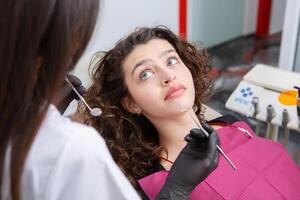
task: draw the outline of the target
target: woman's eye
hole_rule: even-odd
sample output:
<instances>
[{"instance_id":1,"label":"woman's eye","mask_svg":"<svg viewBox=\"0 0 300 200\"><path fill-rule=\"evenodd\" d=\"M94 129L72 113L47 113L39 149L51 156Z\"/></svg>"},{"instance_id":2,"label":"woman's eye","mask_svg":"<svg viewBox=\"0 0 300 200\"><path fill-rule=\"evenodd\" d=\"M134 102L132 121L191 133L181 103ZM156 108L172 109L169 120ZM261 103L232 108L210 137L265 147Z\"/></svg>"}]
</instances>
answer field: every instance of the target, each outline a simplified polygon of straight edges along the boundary
<instances>
[{"instance_id":1,"label":"woman's eye","mask_svg":"<svg viewBox=\"0 0 300 200\"><path fill-rule=\"evenodd\" d=\"M178 63L178 60L174 57L172 57L168 59L167 62L168 67L169 65L173 65Z\"/></svg>"},{"instance_id":2,"label":"woman's eye","mask_svg":"<svg viewBox=\"0 0 300 200\"><path fill-rule=\"evenodd\" d=\"M147 71L143 71L139 76L139 77L141 80L145 80L151 77L154 73L152 71L146 70Z\"/></svg>"}]
</instances>

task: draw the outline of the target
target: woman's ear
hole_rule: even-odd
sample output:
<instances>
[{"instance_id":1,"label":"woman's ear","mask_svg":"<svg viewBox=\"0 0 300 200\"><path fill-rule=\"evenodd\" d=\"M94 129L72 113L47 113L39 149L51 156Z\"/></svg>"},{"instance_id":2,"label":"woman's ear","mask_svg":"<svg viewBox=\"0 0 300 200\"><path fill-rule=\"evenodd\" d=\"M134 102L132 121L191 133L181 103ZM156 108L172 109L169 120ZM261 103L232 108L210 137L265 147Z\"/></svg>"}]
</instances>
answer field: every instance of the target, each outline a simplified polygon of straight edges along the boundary
<instances>
[{"instance_id":1,"label":"woman's ear","mask_svg":"<svg viewBox=\"0 0 300 200\"><path fill-rule=\"evenodd\" d=\"M125 97L121 100L121 103L124 109L131 113L136 114L141 114L142 110L141 109L134 101L131 97L127 96Z\"/></svg>"}]
</instances>

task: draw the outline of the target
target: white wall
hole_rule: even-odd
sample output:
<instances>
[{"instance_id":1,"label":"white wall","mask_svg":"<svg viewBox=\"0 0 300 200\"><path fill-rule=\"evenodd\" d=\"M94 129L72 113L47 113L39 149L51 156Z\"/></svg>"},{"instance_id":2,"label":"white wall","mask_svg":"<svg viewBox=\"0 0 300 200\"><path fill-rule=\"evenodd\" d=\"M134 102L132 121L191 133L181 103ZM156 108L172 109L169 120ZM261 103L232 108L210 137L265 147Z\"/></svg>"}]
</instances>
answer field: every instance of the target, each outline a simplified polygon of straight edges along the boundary
<instances>
[{"instance_id":1,"label":"white wall","mask_svg":"<svg viewBox=\"0 0 300 200\"><path fill-rule=\"evenodd\" d=\"M285 69L289 70L293 70L295 58L297 41L298 40L298 36L300 17L300 1L298 0L287 0L284 19L283 30L281 43L279 61L279 67Z\"/></svg>"},{"instance_id":2,"label":"white wall","mask_svg":"<svg viewBox=\"0 0 300 200\"><path fill-rule=\"evenodd\" d=\"M282 31L284 19L285 10L286 4L286 0L272 0L271 17L270 21L269 34L273 34Z\"/></svg>"},{"instance_id":3,"label":"white wall","mask_svg":"<svg viewBox=\"0 0 300 200\"><path fill-rule=\"evenodd\" d=\"M107 0L102 3L101 18L99 21L100 25L99 33L95 39L93 45L90 46L94 50L107 50L111 48L114 44L119 39L139 26L154 26L160 24L168 26L169 28L177 33L178 31L178 0L153 0L149 1L145 0Z\"/></svg>"}]
</instances>

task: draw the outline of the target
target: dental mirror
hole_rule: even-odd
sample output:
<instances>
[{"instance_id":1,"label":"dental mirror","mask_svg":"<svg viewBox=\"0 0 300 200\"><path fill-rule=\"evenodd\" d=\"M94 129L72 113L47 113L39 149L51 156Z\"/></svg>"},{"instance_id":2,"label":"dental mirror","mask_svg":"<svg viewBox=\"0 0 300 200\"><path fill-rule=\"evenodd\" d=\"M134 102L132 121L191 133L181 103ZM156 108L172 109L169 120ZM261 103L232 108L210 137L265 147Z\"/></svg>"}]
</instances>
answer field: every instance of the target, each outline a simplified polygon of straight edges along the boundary
<instances>
[{"instance_id":1,"label":"dental mirror","mask_svg":"<svg viewBox=\"0 0 300 200\"><path fill-rule=\"evenodd\" d=\"M77 90L66 76L65 78L66 82L72 87L72 89L83 103L84 103L89 110L91 115L95 117L97 117L101 115L102 114L102 110L101 109L96 107L97 108L91 108L87 103L83 97Z\"/></svg>"}]
</instances>

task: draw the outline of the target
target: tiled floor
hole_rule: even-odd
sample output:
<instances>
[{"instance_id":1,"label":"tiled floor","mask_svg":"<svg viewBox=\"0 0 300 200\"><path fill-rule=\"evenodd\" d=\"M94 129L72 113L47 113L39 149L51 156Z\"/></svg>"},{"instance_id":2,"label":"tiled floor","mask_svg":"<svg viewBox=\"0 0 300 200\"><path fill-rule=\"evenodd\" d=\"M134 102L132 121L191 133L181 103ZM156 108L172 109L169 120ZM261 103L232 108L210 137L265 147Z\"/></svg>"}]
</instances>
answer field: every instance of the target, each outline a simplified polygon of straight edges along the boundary
<instances>
[{"instance_id":1,"label":"tiled floor","mask_svg":"<svg viewBox=\"0 0 300 200\"><path fill-rule=\"evenodd\" d=\"M215 92L208 104L211 107L223 114L232 114L247 121L254 128L257 122L251 119L246 118L246 117L233 112L225 108L225 102L241 80L244 74L248 72L254 65L260 63L274 66L278 66L278 62L280 47L281 33L272 36L266 39L262 39L252 36L242 37L212 48L208 50L212 58L213 65L216 70L215 87ZM290 131L290 140L287 149L299 166L300 166L300 131ZM283 143L283 130L279 128L278 141ZM266 124L264 122L261 126L260 136L264 136L266 128Z\"/></svg>"}]
</instances>

